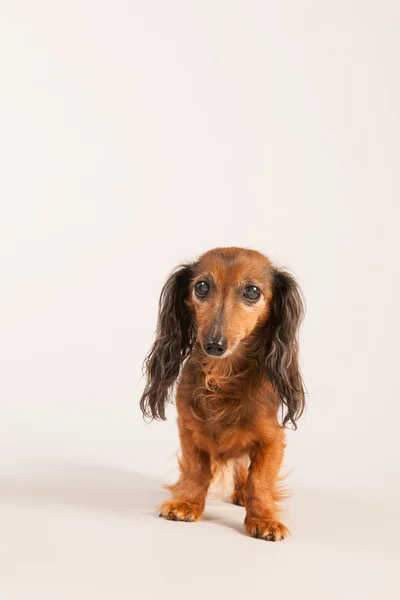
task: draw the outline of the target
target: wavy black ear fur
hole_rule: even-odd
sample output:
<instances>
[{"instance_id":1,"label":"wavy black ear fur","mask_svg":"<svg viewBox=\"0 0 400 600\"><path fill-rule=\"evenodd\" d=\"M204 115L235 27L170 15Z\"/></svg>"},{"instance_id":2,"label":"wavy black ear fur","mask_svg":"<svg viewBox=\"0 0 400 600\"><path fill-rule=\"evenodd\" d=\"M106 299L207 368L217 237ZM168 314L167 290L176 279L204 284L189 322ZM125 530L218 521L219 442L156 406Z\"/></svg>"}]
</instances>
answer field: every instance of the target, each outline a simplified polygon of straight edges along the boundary
<instances>
[{"instance_id":1,"label":"wavy black ear fur","mask_svg":"<svg viewBox=\"0 0 400 600\"><path fill-rule=\"evenodd\" d=\"M278 392L284 413L283 426L291 422L295 430L297 428L296 421L303 413L305 406L305 393L299 365L298 352L298 335L299 327L304 315L304 305L301 292L294 277L284 270L275 269L273 276L273 295L268 322L268 343L266 360L268 376Z\"/></svg>"},{"instance_id":2,"label":"wavy black ear fur","mask_svg":"<svg viewBox=\"0 0 400 600\"><path fill-rule=\"evenodd\" d=\"M192 317L189 308L185 302L189 292L189 285L192 274L192 265L182 265L174 270L166 282L160 295L157 333L155 341L146 358L144 364L147 379L145 388L140 401L140 406L144 416L153 419L166 420L165 409L167 403L170 399L174 384L179 374L181 364L191 351L195 335Z\"/></svg>"}]
</instances>

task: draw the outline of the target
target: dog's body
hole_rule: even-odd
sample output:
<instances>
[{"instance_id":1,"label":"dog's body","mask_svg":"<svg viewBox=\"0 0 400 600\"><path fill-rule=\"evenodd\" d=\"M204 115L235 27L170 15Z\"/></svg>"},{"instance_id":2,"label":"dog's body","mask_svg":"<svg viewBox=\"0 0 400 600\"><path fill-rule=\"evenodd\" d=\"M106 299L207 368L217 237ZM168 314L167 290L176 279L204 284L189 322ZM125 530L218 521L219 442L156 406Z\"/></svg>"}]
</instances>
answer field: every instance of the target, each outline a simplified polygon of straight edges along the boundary
<instances>
[{"instance_id":1,"label":"dog's body","mask_svg":"<svg viewBox=\"0 0 400 600\"><path fill-rule=\"evenodd\" d=\"M164 286L161 296L157 338L146 360L147 384L141 400L144 415L165 420L165 406L175 382L179 375L176 398L182 454L180 462L181 479L171 488L173 499L161 505L161 516L173 520L193 521L199 519L204 509L208 488L218 465L233 461L235 489L231 500L246 507L245 527L249 535L275 541L285 538L288 529L277 519L278 476L284 450L284 426L279 424L278 415L280 406L286 410L282 425L292 421L293 425L304 410L304 390L298 364L297 332L304 309L296 282L288 273L275 269L266 257L257 252L238 248L223 248L206 252L197 263L181 267L172 274Z\"/></svg>"}]
</instances>

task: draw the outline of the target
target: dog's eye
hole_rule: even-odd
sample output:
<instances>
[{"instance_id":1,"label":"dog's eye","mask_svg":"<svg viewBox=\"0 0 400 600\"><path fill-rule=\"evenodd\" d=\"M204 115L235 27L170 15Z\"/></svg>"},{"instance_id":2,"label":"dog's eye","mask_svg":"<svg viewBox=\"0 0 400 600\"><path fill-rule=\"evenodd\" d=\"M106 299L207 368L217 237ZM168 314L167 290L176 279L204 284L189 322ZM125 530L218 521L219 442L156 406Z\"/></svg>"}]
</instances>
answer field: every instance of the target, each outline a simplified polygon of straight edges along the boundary
<instances>
[{"instance_id":1,"label":"dog's eye","mask_svg":"<svg viewBox=\"0 0 400 600\"><path fill-rule=\"evenodd\" d=\"M244 295L246 299L253 301L257 300L260 296L260 292L259 288L253 285L250 285L245 288Z\"/></svg>"},{"instance_id":2,"label":"dog's eye","mask_svg":"<svg viewBox=\"0 0 400 600\"><path fill-rule=\"evenodd\" d=\"M200 297L205 297L209 290L209 284L205 281L199 281L201 282L196 283L195 288L196 294Z\"/></svg>"}]
</instances>

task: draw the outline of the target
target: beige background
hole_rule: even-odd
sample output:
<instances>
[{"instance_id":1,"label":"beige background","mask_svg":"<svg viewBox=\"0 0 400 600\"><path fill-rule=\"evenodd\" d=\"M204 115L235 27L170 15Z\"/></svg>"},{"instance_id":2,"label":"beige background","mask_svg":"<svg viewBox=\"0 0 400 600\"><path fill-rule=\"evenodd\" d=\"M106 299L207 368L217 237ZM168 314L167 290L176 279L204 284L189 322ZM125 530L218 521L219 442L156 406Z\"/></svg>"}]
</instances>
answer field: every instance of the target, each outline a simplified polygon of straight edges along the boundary
<instances>
[{"instance_id":1,"label":"beige background","mask_svg":"<svg viewBox=\"0 0 400 600\"><path fill-rule=\"evenodd\" d=\"M0 5L0 192L1 318L0 439L0 597L9 600L193 598L272 596L276 598L398 598L399 547L399 383L398 372L399 232L399 3L394 1L179 1L71 0L67 2L4 0ZM285 516L294 536L280 545L264 543L242 535L243 509L213 501L207 508L204 521L194 525L170 523L157 519L153 507L166 496L159 485L174 478L178 443L173 406L167 422L144 426L138 407L142 359L152 340L159 292L167 272L179 262L216 245L241 245L258 249L295 272L304 289L308 310L301 341L303 369L309 393L308 411L296 433L289 432L285 469L292 471L288 481L295 492Z\"/></svg>"}]
</instances>

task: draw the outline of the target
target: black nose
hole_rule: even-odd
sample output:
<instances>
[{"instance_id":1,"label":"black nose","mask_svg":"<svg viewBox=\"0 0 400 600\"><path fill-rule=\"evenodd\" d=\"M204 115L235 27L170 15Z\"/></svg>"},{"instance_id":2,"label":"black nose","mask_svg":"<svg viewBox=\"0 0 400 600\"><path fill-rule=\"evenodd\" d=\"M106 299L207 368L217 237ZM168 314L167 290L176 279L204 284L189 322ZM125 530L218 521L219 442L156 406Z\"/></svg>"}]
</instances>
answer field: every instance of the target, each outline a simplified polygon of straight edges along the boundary
<instances>
[{"instance_id":1,"label":"black nose","mask_svg":"<svg viewBox=\"0 0 400 600\"><path fill-rule=\"evenodd\" d=\"M227 348L227 341L225 338L221 338L217 343L217 341L209 340L205 343L204 348L206 354L213 356L222 356L225 352Z\"/></svg>"}]
</instances>

